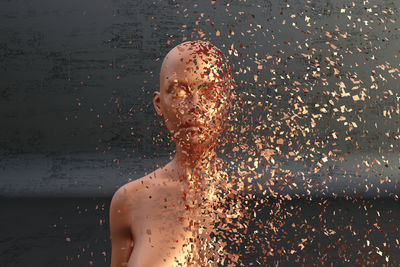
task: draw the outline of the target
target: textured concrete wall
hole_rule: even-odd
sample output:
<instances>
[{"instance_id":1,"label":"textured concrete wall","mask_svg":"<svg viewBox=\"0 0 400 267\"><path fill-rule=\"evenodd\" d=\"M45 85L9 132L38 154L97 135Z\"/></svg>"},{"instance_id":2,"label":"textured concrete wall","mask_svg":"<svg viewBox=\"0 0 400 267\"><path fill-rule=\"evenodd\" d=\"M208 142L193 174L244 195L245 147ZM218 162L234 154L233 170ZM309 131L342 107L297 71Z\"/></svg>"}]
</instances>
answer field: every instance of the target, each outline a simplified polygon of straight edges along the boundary
<instances>
[{"instance_id":1,"label":"textured concrete wall","mask_svg":"<svg viewBox=\"0 0 400 267\"><path fill-rule=\"evenodd\" d=\"M100 1L27 1L2 1L0 11L0 118L2 129L0 133L0 148L2 152L91 151L107 149L108 145L130 149L138 149L150 154L161 149L151 140L157 135L153 130L154 111L151 101L151 94L157 87L160 62L167 51L185 39L208 38L228 55L232 45L243 57L236 57L237 68L236 80L243 82L237 90L248 92L252 87L254 95L270 95L269 104L276 104L274 111L288 110L288 81L299 80L301 90L298 94L309 107L308 113L321 113L324 117L316 124L331 130L318 132L321 136L306 137L319 139L335 131L338 137L337 147L344 150L354 150L356 140L360 150L367 151L399 147L399 124L398 49L400 42L398 1L362 1L355 3L348 1L216 1ZM337 91L340 95L342 86L353 95L351 79L363 82L354 92L360 93L364 87L365 100L356 102L350 97L343 97L338 101L323 91ZM346 105L346 121L355 121L359 127L350 130L339 119L341 105ZM315 107L316 103L326 106L327 115ZM326 57L337 63L328 70ZM260 61L264 68L257 71L256 61ZM309 91L307 98L301 94L306 86ZM321 64L321 71L315 68L317 58ZM250 116L257 118L261 111L254 111ZM257 72L260 78L256 83L253 76ZM301 53L312 54L312 58L303 57ZM321 76L312 77L313 72L321 72ZM158 146L166 147L165 138ZM280 64L270 64L279 57ZM263 82L263 80L272 81L276 86ZM351 143L344 140L348 136L352 137ZM347 34L346 39L337 33ZM322 82L321 78L327 78L327 83ZM330 98L334 100L334 105L329 103ZM340 72L336 76L334 67ZM368 136L362 133L368 129Z\"/></svg>"},{"instance_id":2,"label":"textured concrete wall","mask_svg":"<svg viewBox=\"0 0 400 267\"><path fill-rule=\"evenodd\" d=\"M296 131L303 133L293 137L293 145L288 145L286 139L280 150L308 150L311 154L304 166L314 159L319 160L329 151L359 153L345 158L350 167L330 175L348 177L350 172L357 178L356 185L363 189L369 178L378 183L387 176L394 183L399 183L400 123L399 55L400 51L399 1L295 1L245 0L239 1L132 1L118 0L94 1L24 0L26 1L0 1L0 148L3 180L2 195L17 195L26 192L34 195L51 192L73 192L75 187L82 188L82 193L98 191L98 184L110 186L99 191L109 194L118 185L152 167L150 162L145 166L125 162L120 175L108 165L86 166L86 162L97 161L108 153L107 162L113 162L117 157L113 153L127 153L122 158L144 160L138 155L157 156L165 160L174 148L168 143L166 130L158 125L151 99L153 90L157 90L160 64L165 54L175 45L185 40L206 39L221 48L235 66L235 78L239 86L237 91L248 104L243 106L240 126L236 128L245 136L240 142L252 142L254 136L274 136L273 130L277 123L285 122L285 114L297 114ZM327 179L324 175L336 166L321 162L319 177L313 177L315 183ZM117 178L111 181L104 174L102 183L95 180L100 170ZM52 169L48 166L63 166L57 158L65 159L69 168ZM269 125L270 130L256 130L260 120ZM377 166L373 177L366 173L373 164ZM340 180L338 192L348 186ZM282 128L277 132L291 133L289 129ZM386 185L397 193L398 186ZM31 175L14 171L25 169ZM87 167L84 172L79 171L82 164ZM35 188L29 187L32 178Z\"/></svg>"}]
</instances>

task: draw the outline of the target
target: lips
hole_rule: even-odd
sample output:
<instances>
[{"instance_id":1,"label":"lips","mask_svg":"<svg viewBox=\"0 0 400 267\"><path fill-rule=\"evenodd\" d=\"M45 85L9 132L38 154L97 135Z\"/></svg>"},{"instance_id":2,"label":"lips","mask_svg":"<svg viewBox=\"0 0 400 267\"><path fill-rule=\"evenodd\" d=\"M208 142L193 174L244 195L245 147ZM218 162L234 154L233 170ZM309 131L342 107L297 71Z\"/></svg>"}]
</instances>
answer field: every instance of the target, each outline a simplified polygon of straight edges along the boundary
<instances>
[{"instance_id":1,"label":"lips","mask_svg":"<svg viewBox=\"0 0 400 267\"><path fill-rule=\"evenodd\" d=\"M204 128L204 125L200 123L196 122L187 122L183 124L182 127L185 128L189 128L193 127Z\"/></svg>"},{"instance_id":2,"label":"lips","mask_svg":"<svg viewBox=\"0 0 400 267\"><path fill-rule=\"evenodd\" d=\"M186 126L188 127L184 127L185 132L186 131L190 131L203 132L204 130L204 128L200 126Z\"/></svg>"},{"instance_id":3,"label":"lips","mask_svg":"<svg viewBox=\"0 0 400 267\"><path fill-rule=\"evenodd\" d=\"M199 124L195 124L191 125L183 126L183 128L197 128L201 129L205 127L204 126Z\"/></svg>"},{"instance_id":4,"label":"lips","mask_svg":"<svg viewBox=\"0 0 400 267\"><path fill-rule=\"evenodd\" d=\"M186 132L200 132L200 133L205 131L205 126L203 124L196 122L190 122L192 123L187 123L183 124L182 129Z\"/></svg>"}]
</instances>

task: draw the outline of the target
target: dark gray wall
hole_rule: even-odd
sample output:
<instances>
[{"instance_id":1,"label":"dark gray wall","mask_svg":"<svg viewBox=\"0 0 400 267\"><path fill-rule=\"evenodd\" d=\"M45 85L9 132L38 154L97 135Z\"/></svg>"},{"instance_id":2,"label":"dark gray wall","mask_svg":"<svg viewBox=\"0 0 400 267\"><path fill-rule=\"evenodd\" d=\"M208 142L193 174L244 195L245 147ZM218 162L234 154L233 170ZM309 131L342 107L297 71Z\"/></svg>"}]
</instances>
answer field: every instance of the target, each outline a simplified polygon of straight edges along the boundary
<instances>
[{"instance_id":1,"label":"dark gray wall","mask_svg":"<svg viewBox=\"0 0 400 267\"><path fill-rule=\"evenodd\" d=\"M255 97L243 95L241 99L251 100L250 104L242 108L246 126L252 127L257 120L266 121L272 130L285 114L299 114L295 120L299 132L309 129L305 136L291 137L294 144L304 144L306 140L311 140L311 147L317 150L337 149L341 151L391 151L399 154L399 49L400 45L399 18L400 1L269 1L120 1L82 1L26 0L26 1L0 1L0 122L0 150L4 153L18 153L59 151L134 150L151 155L167 150L166 132L159 138L153 126L153 120L157 119L151 102L151 93L157 88L160 63L163 57L172 47L186 39L207 39L218 45L236 66L236 80L239 84L238 92L252 93ZM256 131L253 126L252 134L261 135L273 132ZM354 101L352 95L357 95L365 100ZM305 106L307 111L302 108L295 109L295 103ZM354 121L358 127L348 128ZM347 120L337 121L343 115ZM316 127L311 127L311 117ZM338 139L331 137L334 131ZM324 146L314 145L322 141ZM257 83L253 75L258 74ZM296 146L301 150L306 146Z\"/></svg>"}]
</instances>

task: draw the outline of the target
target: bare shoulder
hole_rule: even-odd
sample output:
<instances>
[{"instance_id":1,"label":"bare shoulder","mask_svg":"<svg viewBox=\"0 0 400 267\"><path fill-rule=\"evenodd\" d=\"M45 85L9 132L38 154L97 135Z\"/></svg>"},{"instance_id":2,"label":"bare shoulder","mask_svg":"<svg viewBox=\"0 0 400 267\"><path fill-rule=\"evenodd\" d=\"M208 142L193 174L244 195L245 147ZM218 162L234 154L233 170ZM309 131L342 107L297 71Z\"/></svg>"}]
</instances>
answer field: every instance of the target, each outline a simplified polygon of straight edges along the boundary
<instances>
[{"instance_id":1,"label":"bare shoulder","mask_svg":"<svg viewBox=\"0 0 400 267\"><path fill-rule=\"evenodd\" d=\"M133 227L140 219L142 212L140 209L143 205L143 201L147 182L145 181L148 179L146 176L128 183L120 187L114 194L111 201L109 211L111 232L118 232L122 233L124 232L126 236L133 230L132 234L135 235L134 231L135 227Z\"/></svg>"},{"instance_id":2,"label":"bare shoulder","mask_svg":"<svg viewBox=\"0 0 400 267\"><path fill-rule=\"evenodd\" d=\"M114 194L111 201L111 208L120 208L130 206L135 202L136 202L141 199L145 187L147 186L148 182L147 183L148 177L146 176L143 177L138 179L130 182L120 187Z\"/></svg>"},{"instance_id":3,"label":"bare shoulder","mask_svg":"<svg viewBox=\"0 0 400 267\"><path fill-rule=\"evenodd\" d=\"M164 180L156 178L162 178L162 172L160 168L140 178L130 182L120 187L114 194L111 203L111 209L120 209L122 208L127 209L128 207L133 208L131 207L137 205L144 200L149 191L149 189L153 188L156 184L160 183Z\"/></svg>"},{"instance_id":4,"label":"bare shoulder","mask_svg":"<svg viewBox=\"0 0 400 267\"><path fill-rule=\"evenodd\" d=\"M114 193L110 206L110 216L119 217L119 219L126 221L131 224L132 216L136 217L135 220L140 220L139 216L148 205L150 200L154 200L154 195L160 195L161 188L165 190L168 188L169 182L166 182L166 168L164 166L140 178L130 182L122 186Z\"/></svg>"}]
</instances>

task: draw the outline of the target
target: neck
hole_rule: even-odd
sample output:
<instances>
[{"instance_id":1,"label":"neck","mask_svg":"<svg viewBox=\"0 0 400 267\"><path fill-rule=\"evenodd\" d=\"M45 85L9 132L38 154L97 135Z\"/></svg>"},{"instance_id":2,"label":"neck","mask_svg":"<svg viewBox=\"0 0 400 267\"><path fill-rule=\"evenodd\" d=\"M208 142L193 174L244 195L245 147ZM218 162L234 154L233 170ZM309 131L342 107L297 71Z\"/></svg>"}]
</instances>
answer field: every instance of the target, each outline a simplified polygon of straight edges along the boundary
<instances>
[{"instance_id":1,"label":"neck","mask_svg":"<svg viewBox=\"0 0 400 267\"><path fill-rule=\"evenodd\" d=\"M190 149L181 147L177 145L176 148L176 153L174 158L169 165L173 179L177 179L184 189L187 194L188 201L196 199L197 203L203 203L207 199L212 199L214 195L214 186L212 186L212 181L216 176L216 155L215 146L203 146L208 148L206 149Z\"/></svg>"},{"instance_id":2,"label":"neck","mask_svg":"<svg viewBox=\"0 0 400 267\"><path fill-rule=\"evenodd\" d=\"M209 163L211 163L212 159L216 157L215 146L209 146L183 147L179 145L176 145L176 153L172 163L178 174L180 179L187 180L196 180L200 174L206 174L207 170L206 169Z\"/></svg>"}]
</instances>

